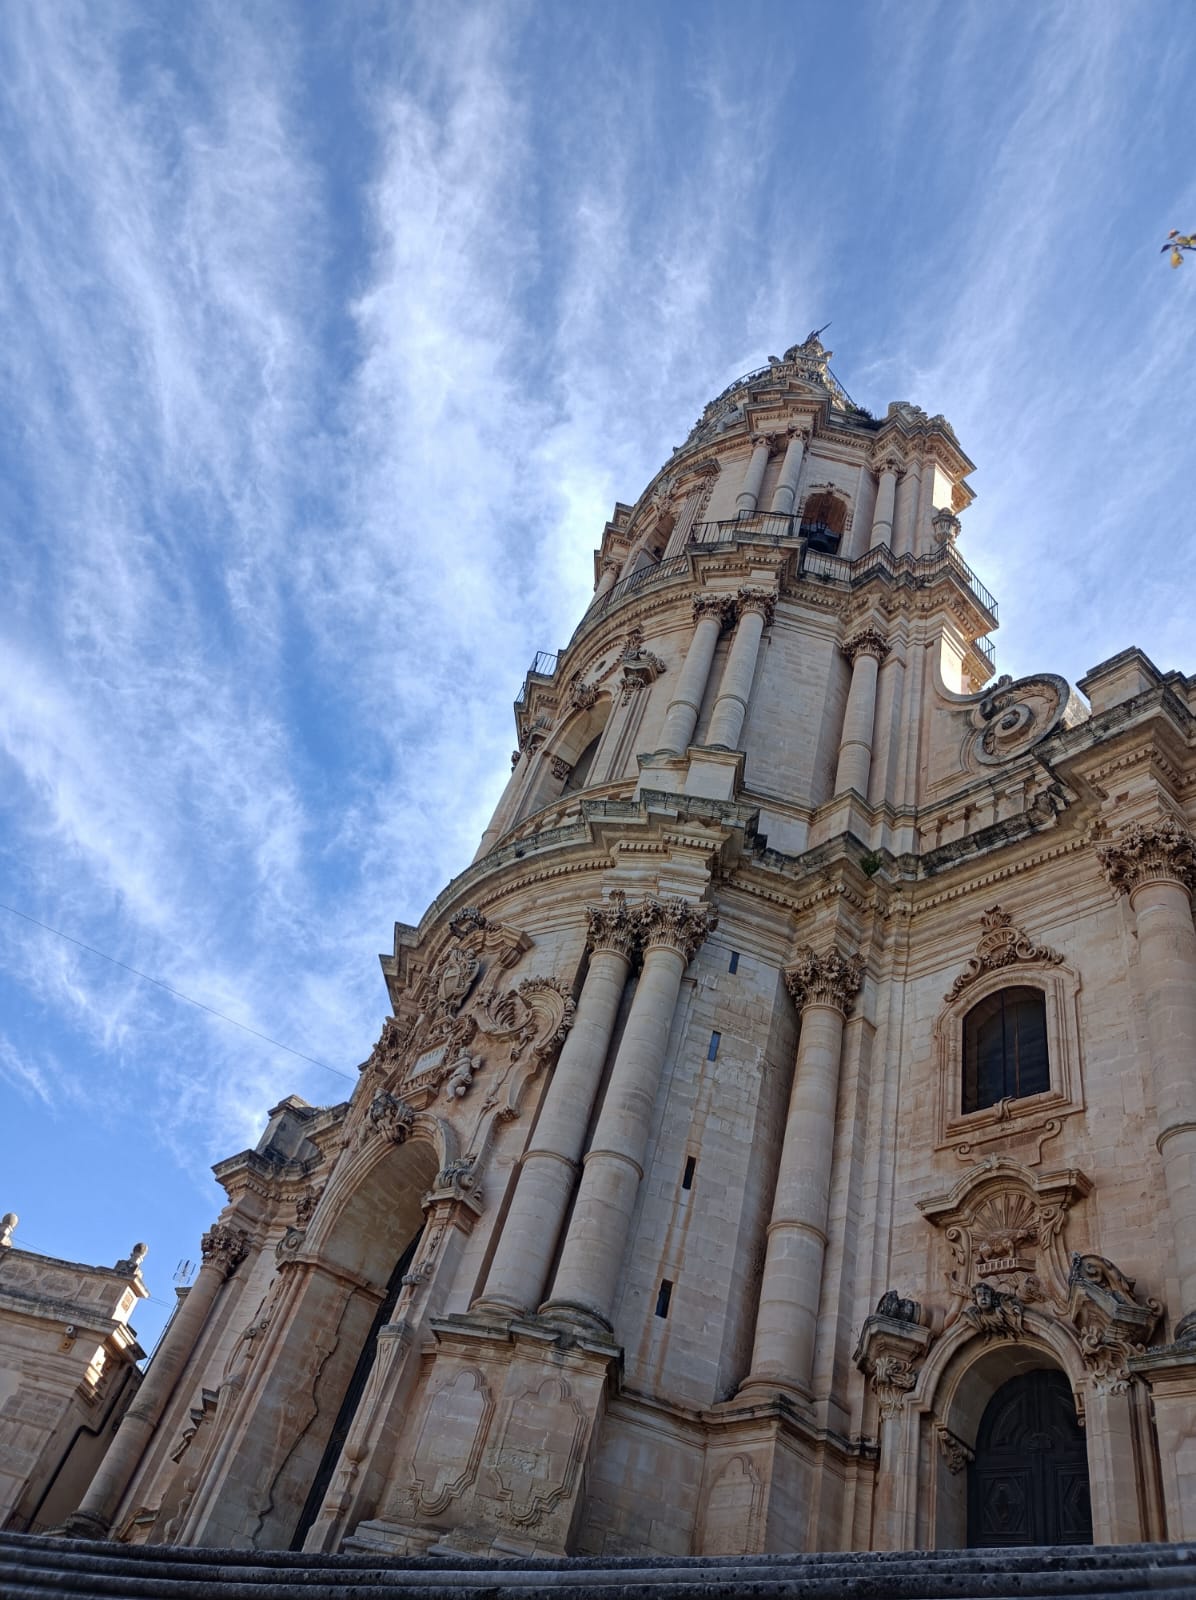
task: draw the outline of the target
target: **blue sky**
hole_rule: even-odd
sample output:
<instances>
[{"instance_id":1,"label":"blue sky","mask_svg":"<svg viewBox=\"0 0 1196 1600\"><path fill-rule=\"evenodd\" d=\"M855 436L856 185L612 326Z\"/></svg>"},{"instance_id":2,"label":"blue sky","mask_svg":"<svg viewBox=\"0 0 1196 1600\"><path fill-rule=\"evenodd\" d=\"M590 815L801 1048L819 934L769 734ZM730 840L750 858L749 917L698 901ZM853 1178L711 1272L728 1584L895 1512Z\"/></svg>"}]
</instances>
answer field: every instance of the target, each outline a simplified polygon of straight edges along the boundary
<instances>
[{"instance_id":1,"label":"blue sky","mask_svg":"<svg viewBox=\"0 0 1196 1600\"><path fill-rule=\"evenodd\" d=\"M174 1271L220 1206L209 1163L255 1141L267 1107L292 1090L321 1103L345 1097L388 1008L376 956L470 857L509 768L511 703L530 657L567 639L592 582L591 552L616 497L631 501L723 384L826 322L838 377L871 410L903 397L948 416L978 468L960 547L1002 602L999 668L1069 676L1136 642L1162 666L1196 670L1191 624L1196 258L1172 273L1157 252L1168 228L1196 227L1196 20L1190 2L1047 4L409 4L104 4L11 0L0 13L0 517L0 900L336 1069L327 1072L196 1009L15 915L0 911L0 1207L21 1213L18 1243L65 1257L112 1262L140 1237L151 1245L139 1332L151 1343L170 1304Z\"/></svg>"}]
</instances>

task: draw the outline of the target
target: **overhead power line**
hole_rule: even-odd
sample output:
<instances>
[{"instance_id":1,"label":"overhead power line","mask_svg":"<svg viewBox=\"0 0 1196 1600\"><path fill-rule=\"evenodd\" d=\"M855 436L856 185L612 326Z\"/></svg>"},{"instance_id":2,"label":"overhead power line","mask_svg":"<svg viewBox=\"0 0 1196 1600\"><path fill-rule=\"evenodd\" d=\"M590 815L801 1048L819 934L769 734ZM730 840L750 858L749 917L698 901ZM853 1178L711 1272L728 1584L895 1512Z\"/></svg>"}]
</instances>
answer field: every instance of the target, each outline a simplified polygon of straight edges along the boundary
<instances>
[{"instance_id":1,"label":"overhead power line","mask_svg":"<svg viewBox=\"0 0 1196 1600\"><path fill-rule=\"evenodd\" d=\"M0 902L0 909L26 921L87 952L102 959L140 979L156 986L173 996L271 1045L339 1077L354 1082L352 1075L329 1065L230 1016L180 991L167 983L132 966L14 907Z\"/></svg>"}]
</instances>

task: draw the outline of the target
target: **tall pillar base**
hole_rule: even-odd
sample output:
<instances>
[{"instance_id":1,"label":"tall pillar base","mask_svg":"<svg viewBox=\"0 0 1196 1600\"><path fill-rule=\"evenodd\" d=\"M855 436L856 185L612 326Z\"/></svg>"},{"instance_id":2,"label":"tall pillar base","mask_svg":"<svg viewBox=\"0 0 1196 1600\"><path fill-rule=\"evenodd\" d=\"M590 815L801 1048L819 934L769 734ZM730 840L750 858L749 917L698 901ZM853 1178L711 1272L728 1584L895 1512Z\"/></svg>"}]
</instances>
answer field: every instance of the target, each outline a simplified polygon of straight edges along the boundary
<instances>
[{"instance_id":1,"label":"tall pillar base","mask_svg":"<svg viewBox=\"0 0 1196 1600\"><path fill-rule=\"evenodd\" d=\"M1130 1371L1147 1381L1152 1396L1166 1527L1162 1537L1171 1541L1196 1539L1196 1342L1184 1342L1153 1349L1128 1361Z\"/></svg>"}]
</instances>

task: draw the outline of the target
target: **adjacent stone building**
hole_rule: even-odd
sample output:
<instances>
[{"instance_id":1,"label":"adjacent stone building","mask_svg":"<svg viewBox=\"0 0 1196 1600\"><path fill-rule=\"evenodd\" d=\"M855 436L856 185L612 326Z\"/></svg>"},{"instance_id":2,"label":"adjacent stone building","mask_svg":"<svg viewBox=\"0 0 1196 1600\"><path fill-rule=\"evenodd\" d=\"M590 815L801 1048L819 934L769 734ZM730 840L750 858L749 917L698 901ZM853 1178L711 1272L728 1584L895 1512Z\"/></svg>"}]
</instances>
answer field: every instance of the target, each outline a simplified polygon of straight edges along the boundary
<instances>
[{"instance_id":1,"label":"adjacent stone building","mask_svg":"<svg viewBox=\"0 0 1196 1600\"><path fill-rule=\"evenodd\" d=\"M52 1527L74 1509L101 1460L105 1448L137 1392L140 1376L136 1363L144 1356L128 1320L138 1301L148 1296L139 1268L146 1248L138 1244L129 1257L109 1269L60 1260L20 1248L13 1240L18 1220L13 1212L0 1217L0 1529L39 1530Z\"/></svg>"},{"instance_id":2,"label":"adjacent stone building","mask_svg":"<svg viewBox=\"0 0 1196 1600\"><path fill-rule=\"evenodd\" d=\"M633 507L618 504L595 557L595 595L566 649L537 657L518 699L512 776L476 858L382 960L392 1009L349 1103L277 1106L261 1145L216 1167L230 1203L203 1242L203 1265L70 1527L126 1540L318 1550L707 1554L1196 1538L1196 932L1192 926L1195 684L1131 649L1090 671L1076 694L1054 674L991 681L997 605L956 549L972 465L945 419L897 402L880 422L850 402L813 335L719 395Z\"/></svg>"}]
</instances>

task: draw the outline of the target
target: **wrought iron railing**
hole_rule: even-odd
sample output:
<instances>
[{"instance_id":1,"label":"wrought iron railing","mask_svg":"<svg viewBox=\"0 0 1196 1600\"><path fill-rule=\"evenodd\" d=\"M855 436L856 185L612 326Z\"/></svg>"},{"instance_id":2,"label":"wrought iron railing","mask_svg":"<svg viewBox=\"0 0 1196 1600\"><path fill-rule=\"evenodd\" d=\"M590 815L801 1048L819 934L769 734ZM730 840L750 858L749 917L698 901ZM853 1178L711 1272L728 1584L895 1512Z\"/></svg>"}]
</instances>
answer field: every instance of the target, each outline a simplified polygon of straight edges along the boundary
<instances>
[{"instance_id":1,"label":"wrought iron railing","mask_svg":"<svg viewBox=\"0 0 1196 1600\"><path fill-rule=\"evenodd\" d=\"M554 675L561 651L545 651L541 650L536 653L515 702L516 706L524 704L526 698L527 684L527 679L534 675L549 677Z\"/></svg>"}]
</instances>

